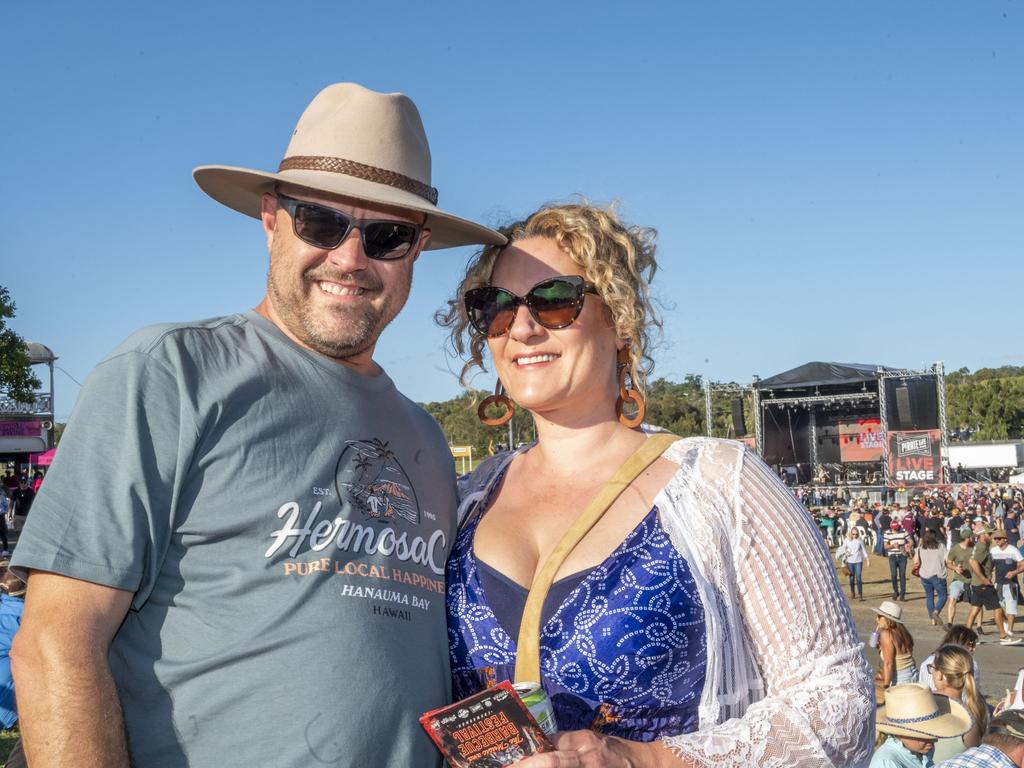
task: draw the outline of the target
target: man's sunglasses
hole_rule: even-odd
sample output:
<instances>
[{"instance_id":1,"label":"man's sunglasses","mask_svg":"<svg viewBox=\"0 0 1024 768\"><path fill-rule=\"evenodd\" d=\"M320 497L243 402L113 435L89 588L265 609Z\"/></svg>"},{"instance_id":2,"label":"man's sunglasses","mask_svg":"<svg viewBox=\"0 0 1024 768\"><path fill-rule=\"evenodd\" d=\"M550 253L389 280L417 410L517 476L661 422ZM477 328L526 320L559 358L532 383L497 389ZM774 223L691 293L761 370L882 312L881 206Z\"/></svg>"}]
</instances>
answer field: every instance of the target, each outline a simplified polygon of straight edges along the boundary
<instances>
[{"instance_id":1,"label":"man's sunglasses","mask_svg":"<svg viewBox=\"0 0 1024 768\"><path fill-rule=\"evenodd\" d=\"M342 244L354 228L359 228L364 252L369 258L379 260L393 260L400 259L409 254L418 240L422 227L411 223L391 220L357 219L344 212L315 203L294 199L277 193L278 205L287 211L292 221L295 235L305 242L315 247L327 250L333 250Z\"/></svg>"},{"instance_id":2,"label":"man's sunglasses","mask_svg":"<svg viewBox=\"0 0 1024 768\"><path fill-rule=\"evenodd\" d=\"M522 298L506 289L495 286L483 286L469 290L463 299L469 320L475 330L488 337L498 337L508 332L512 325L519 306L525 305L533 318L542 326L549 329L560 329L571 325L583 309L585 293L597 293L596 287L577 274L552 278L536 284Z\"/></svg>"}]
</instances>

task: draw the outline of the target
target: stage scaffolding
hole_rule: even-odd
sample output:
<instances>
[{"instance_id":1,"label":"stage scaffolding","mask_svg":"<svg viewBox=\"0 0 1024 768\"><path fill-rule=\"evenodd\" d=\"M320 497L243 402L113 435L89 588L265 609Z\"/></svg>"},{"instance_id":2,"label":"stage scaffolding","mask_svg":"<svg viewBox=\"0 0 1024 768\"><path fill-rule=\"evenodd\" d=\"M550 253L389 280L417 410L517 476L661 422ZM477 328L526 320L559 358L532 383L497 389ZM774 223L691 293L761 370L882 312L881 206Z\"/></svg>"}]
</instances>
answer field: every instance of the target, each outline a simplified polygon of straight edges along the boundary
<instances>
[{"instance_id":1,"label":"stage scaffolding","mask_svg":"<svg viewBox=\"0 0 1024 768\"><path fill-rule=\"evenodd\" d=\"M744 399L748 394L753 394L755 418L755 442L758 446L758 452L761 456L762 440L759 429L759 420L755 417L758 406L758 400L756 387L757 377L752 385L740 385L732 383L725 383L715 382L705 379L703 383L704 387L705 411L705 426L706 436L713 437L713 418L714 414L713 403L713 393L719 393L737 395Z\"/></svg>"},{"instance_id":2,"label":"stage scaffolding","mask_svg":"<svg viewBox=\"0 0 1024 768\"><path fill-rule=\"evenodd\" d=\"M941 436L941 451L943 463L948 462L948 439L944 365L940 360L925 370L899 369L878 367L875 388L853 393L821 394L803 396L763 398L758 385L760 380L756 376L750 385L704 381L706 436L713 436L714 417L713 394L721 393L745 396L752 395L753 405L755 446L759 456L764 456L764 405L806 407L809 411L809 433L811 460L811 477L816 479L822 467L818 455L817 406L847 403L878 403L880 430L887 435L889 428L889 418L886 393L890 380L920 379L934 377L938 410L938 426ZM883 441L882 476L886 488L891 485L889 454L889 442L887 438Z\"/></svg>"},{"instance_id":3,"label":"stage scaffolding","mask_svg":"<svg viewBox=\"0 0 1024 768\"><path fill-rule=\"evenodd\" d=\"M923 370L878 368L878 397L880 401L880 419L882 432L888 434L888 410L886 404L886 382L891 379L927 378L934 376L936 381L936 394L938 409L938 426L941 437L941 454L943 462L948 462L948 435L947 430L944 363L939 360L928 369ZM883 480L887 486L891 484L889 445L888 438L883 443L883 455L882 462Z\"/></svg>"}]
</instances>

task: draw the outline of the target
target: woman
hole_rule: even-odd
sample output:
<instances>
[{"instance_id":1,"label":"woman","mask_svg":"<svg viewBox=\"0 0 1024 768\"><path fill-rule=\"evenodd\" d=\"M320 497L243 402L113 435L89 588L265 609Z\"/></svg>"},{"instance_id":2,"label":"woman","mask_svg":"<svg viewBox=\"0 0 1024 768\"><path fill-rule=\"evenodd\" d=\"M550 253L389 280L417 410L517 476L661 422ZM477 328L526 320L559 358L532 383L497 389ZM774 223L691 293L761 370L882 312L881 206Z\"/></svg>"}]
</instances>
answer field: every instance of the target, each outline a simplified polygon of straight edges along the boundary
<instances>
[{"instance_id":1,"label":"woman","mask_svg":"<svg viewBox=\"0 0 1024 768\"><path fill-rule=\"evenodd\" d=\"M970 653L972 658L972 672L975 683L980 688L980 672L977 660L974 655L977 647L978 635L974 630L969 628L965 625L958 624L951 626L938 646L955 645L964 649ZM927 666L934 662L935 656L934 652L924 660L919 669L918 679L922 682L926 682L934 692L934 684Z\"/></svg>"},{"instance_id":2,"label":"woman","mask_svg":"<svg viewBox=\"0 0 1024 768\"><path fill-rule=\"evenodd\" d=\"M946 563L947 551L945 545L939 541L933 529L926 528L922 534L921 543L915 552L913 566L921 581L925 594L926 606L931 624L936 627L942 622L942 612L947 600L947 582Z\"/></svg>"},{"instance_id":3,"label":"woman","mask_svg":"<svg viewBox=\"0 0 1024 768\"><path fill-rule=\"evenodd\" d=\"M988 724L989 714L987 705L979 689L973 674L973 658L969 652L955 644L939 647L928 670L933 683L932 688L937 696L945 696L964 705L973 718L972 728L961 736L947 737L937 741L933 758L937 764L979 744Z\"/></svg>"},{"instance_id":4,"label":"woman","mask_svg":"<svg viewBox=\"0 0 1024 768\"><path fill-rule=\"evenodd\" d=\"M551 698L561 730L556 740L559 752L527 759L522 766L647 764L751 766L785 753L793 765L834 766L860 763L870 751L870 677L825 547L807 514L765 465L736 442L702 439L676 440L625 489L558 568L540 616L540 631L525 640L540 645L540 681ZM490 352L499 378L515 403L533 414L538 442L490 459L463 481L463 522L448 568L448 598L454 694L459 698L513 674L527 589L561 538L617 469L652 437L629 407L642 402L651 328L657 324L648 297L648 282L656 268L653 230L626 227L613 211L586 205L549 206L504 230L511 243L477 253L443 322L451 328L454 349L468 355L462 378ZM499 392L487 402L506 403Z\"/></svg>"},{"instance_id":5,"label":"woman","mask_svg":"<svg viewBox=\"0 0 1024 768\"><path fill-rule=\"evenodd\" d=\"M860 601L864 601L863 592L862 570L869 565L868 553L861 536L861 526L853 525L847 535L847 540L837 549L836 555L839 562L847 567L849 575L851 598L858 597Z\"/></svg>"},{"instance_id":6,"label":"woman","mask_svg":"<svg viewBox=\"0 0 1024 768\"><path fill-rule=\"evenodd\" d=\"M873 756L868 768L931 768L938 764L933 758L934 745L941 739L958 737L966 732L971 724L971 717L961 703L948 698L934 695L925 685L909 684L886 689L884 706L880 706L875 716L878 749Z\"/></svg>"},{"instance_id":7,"label":"woman","mask_svg":"<svg viewBox=\"0 0 1024 768\"><path fill-rule=\"evenodd\" d=\"M884 601L879 608L871 609L877 614L876 629L878 633L879 667L876 674L876 691L890 686L916 682L918 674L917 667L913 657L914 640L901 618L902 607L893 601Z\"/></svg>"}]
</instances>

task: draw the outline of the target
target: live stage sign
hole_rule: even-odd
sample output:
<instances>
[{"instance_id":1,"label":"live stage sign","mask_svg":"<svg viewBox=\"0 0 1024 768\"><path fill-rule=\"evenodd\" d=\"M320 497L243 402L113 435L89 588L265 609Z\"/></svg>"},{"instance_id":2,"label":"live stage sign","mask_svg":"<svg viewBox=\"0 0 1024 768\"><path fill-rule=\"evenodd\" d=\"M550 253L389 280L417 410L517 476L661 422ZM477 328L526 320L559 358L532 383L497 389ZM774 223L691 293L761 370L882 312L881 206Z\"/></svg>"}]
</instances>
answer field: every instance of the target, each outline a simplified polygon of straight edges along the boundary
<instances>
[{"instance_id":1,"label":"live stage sign","mask_svg":"<svg viewBox=\"0 0 1024 768\"><path fill-rule=\"evenodd\" d=\"M943 477L941 459L941 432L937 430L889 432L887 436L889 443L889 463L890 477L893 482L903 486L914 486L943 484Z\"/></svg>"}]
</instances>

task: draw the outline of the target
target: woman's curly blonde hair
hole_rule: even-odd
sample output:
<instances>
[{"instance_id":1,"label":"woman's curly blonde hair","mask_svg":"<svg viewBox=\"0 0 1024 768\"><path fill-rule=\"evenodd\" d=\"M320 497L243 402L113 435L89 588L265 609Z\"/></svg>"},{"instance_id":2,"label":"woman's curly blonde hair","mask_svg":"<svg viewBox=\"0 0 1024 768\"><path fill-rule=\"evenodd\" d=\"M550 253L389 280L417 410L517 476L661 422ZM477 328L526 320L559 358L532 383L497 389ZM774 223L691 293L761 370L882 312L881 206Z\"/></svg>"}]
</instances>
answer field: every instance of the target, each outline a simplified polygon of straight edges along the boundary
<instances>
[{"instance_id":1,"label":"woman's curly blonde hair","mask_svg":"<svg viewBox=\"0 0 1024 768\"><path fill-rule=\"evenodd\" d=\"M532 237L549 237L583 270L586 280L592 283L609 310L617 338L628 340L629 360L627 368L632 387L643 393L647 377L654 368L650 353L652 330L661 328L661 320L652 304L649 285L657 269L655 254L656 229L646 227L630 226L621 220L614 206L602 207L582 202L563 204L547 204L524 219L499 228L511 244ZM434 319L441 325L450 329L450 345L457 356L464 361L459 382L468 387L468 376L474 367L484 370L483 354L487 339L472 328L462 300L468 290L489 284L495 261L507 246L484 246L473 256L454 299L448 300L448 308L437 313Z\"/></svg>"}]
</instances>

